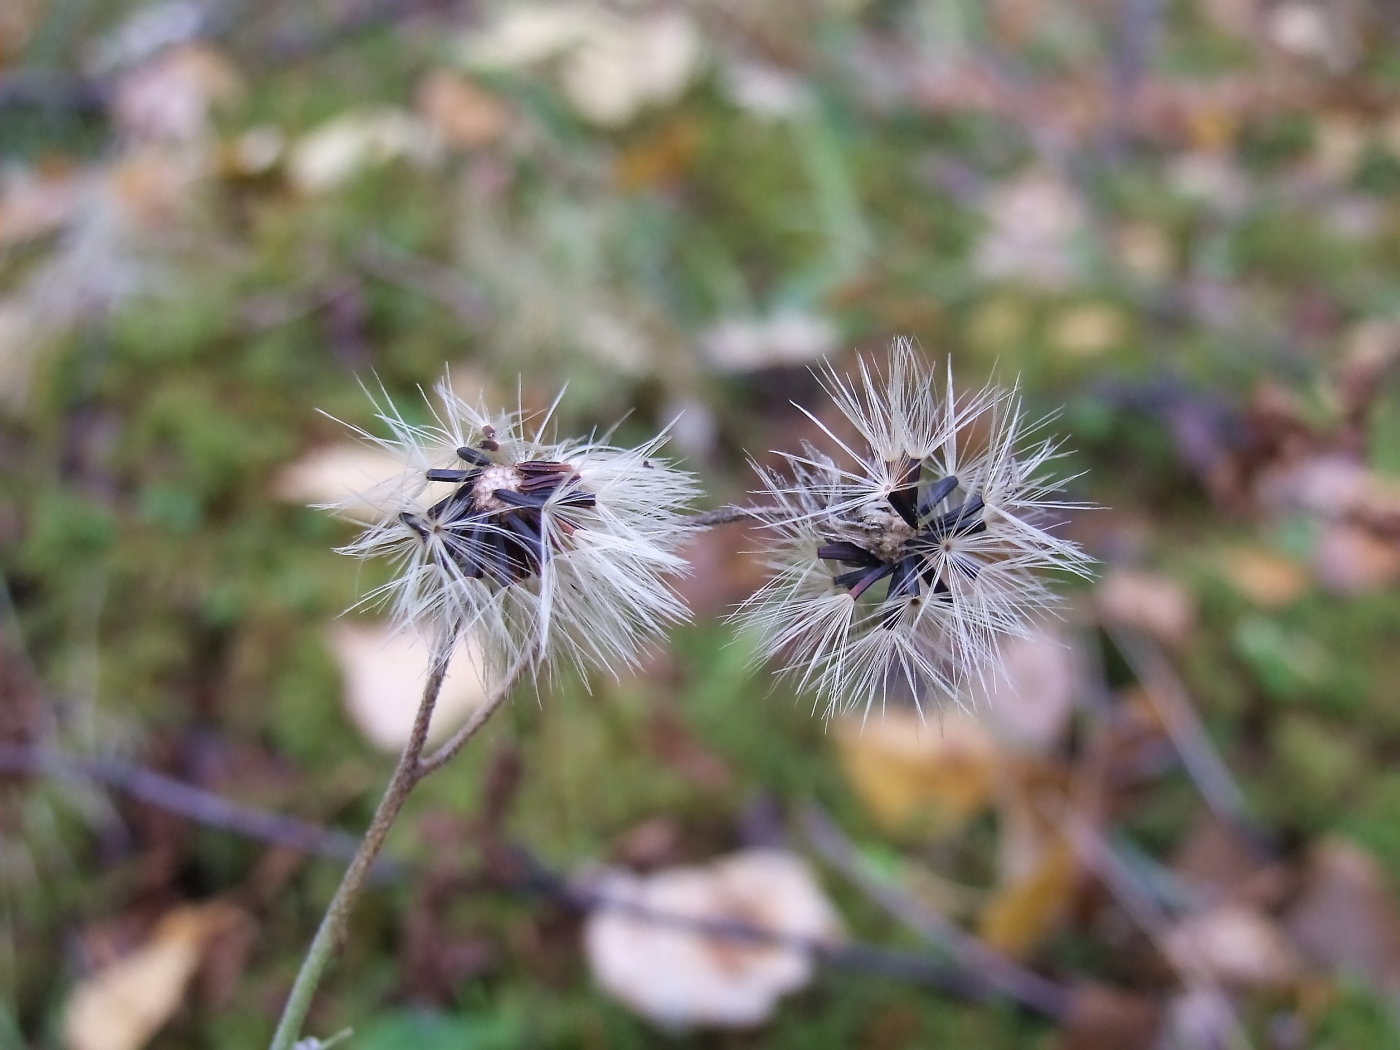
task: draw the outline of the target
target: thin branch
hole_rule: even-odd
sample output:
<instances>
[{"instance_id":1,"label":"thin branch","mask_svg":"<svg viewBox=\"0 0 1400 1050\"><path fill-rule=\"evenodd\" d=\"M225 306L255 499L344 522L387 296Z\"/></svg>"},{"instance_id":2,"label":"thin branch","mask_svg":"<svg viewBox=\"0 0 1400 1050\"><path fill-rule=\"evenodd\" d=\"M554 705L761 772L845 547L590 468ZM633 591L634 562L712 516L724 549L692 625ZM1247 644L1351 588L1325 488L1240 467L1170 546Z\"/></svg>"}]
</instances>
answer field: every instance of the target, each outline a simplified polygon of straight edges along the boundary
<instances>
[{"instance_id":1,"label":"thin branch","mask_svg":"<svg viewBox=\"0 0 1400 1050\"><path fill-rule=\"evenodd\" d=\"M1180 756L1183 765L1213 813L1224 822L1241 833L1262 857L1272 853L1267 837L1250 815L1246 801L1234 778L1212 743L1184 686L1165 657L1146 640L1112 628L1106 628L1115 645L1144 689Z\"/></svg>"},{"instance_id":2,"label":"thin branch","mask_svg":"<svg viewBox=\"0 0 1400 1050\"><path fill-rule=\"evenodd\" d=\"M419 758L415 770L415 782L440 768L454 756L480 729L509 696L511 687L520 677L531 663L535 651L533 647L520 656L516 663L506 674L502 685L496 689L453 736L425 758Z\"/></svg>"},{"instance_id":3,"label":"thin branch","mask_svg":"<svg viewBox=\"0 0 1400 1050\"><path fill-rule=\"evenodd\" d=\"M346 833L292 817L254 807L121 759L77 757L46 748L0 742L0 773L39 775L75 782L96 783L202 824L271 844L333 859L350 860L359 849L359 839ZM376 862L376 871L382 873L390 862Z\"/></svg>"},{"instance_id":4,"label":"thin branch","mask_svg":"<svg viewBox=\"0 0 1400 1050\"><path fill-rule=\"evenodd\" d=\"M998 992L1032 1011L1063 1022L1070 1014L1071 990L1026 968L972 936L925 905L903 889L873 875L863 863L855 847L825 811L811 803L801 812L801 825L818 854L867 895L872 902L932 944L947 952L959 969L975 977L985 993Z\"/></svg>"},{"instance_id":5,"label":"thin branch","mask_svg":"<svg viewBox=\"0 0 1400 1050\"><path fill-rule=\"evenodd\" d=\"M876 974L933 987L972 1000L984 1000L999 991L1033 1012L1056 1018L1062 1017L1055 1000L1068 991L1034 974L1030 977L1046 986L1045 994L1016 995L968 960L968 954L950 951L951 963L922 954L849 941L836 943L791 935L743 923L698 919L650 908L580 885L538 861L527 848L511 843L508 850L521 863L521 876L498 884L506 892L538 895L584 913L600 909L614 909L643 921L708 936L807 952L836 969L865 974ZM90 780L118 790L127 791L149 803L229 831L263 841L338 857L343 849L360 846L347 835L239 803L129 763L91 761L39 749L0 745L0 771ZM414 868L409 862L377 858L373 869L396 875ZM818 849L834 867L845 868L823 849ZM909 923L920 933L926 933L922 920Z\"/></svg>"},{"instance_id":6,"label":"thin branch","mask_svg":"<svg viewBox=\"0 0 1400 1050\"><path fill-rule=\"evenodd\" d=\"M752 507L743 507L729 505L709 511L698 513L685 519L685 525L697 528L704 528L746 520L761 521L766 508Z\"/></svg>"},{"instance_id":7,"label":"thin branch","mask_svg":"<svg viewBox=\"0 0 1400 1050\"><path fill-rule=\"evenodd\" d=\"M615 911L641 921L714 938L786 949L807 954L834 968L866 974L878 974L934 987L970 1000L986 999L988 990L983 980L956 967L924 955L852 942L839 942L785 933L741 922L704 919L670 913L618 898L568 880L536 861L528 852L515 851L527 873L520 888L531 890L586 914L601 910Z\"/></svg>"}]
</instances>

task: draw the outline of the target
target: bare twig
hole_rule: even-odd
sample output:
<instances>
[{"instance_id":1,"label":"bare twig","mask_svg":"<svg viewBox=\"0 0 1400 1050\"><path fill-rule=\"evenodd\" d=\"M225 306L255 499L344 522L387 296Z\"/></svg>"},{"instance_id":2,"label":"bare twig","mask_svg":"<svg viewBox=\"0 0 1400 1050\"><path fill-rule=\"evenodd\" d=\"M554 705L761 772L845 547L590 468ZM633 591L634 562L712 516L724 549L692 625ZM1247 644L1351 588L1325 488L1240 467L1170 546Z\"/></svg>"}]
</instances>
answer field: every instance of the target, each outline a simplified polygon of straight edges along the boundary
<instances>
[{"instance_id":1,"label":"bare twig","mask_svg":"<svg viewBox=\"0 0 1400 1050\"><path fill-rule=\"evenodd\" d=\"M925 905L903 889L873 875L862 862L855 847L823 809L810 803L801 814L802 826L817 853L866 894L871 901L927 941L947 952L957 968L975 979L983 994L998 993L1035 1012L1063 1022L1070 1013L1071 990L1026 968L972 936Z\"/></svg>"},{"instance_id":2,"label":"bare twig","mask_svg":"<svg viewBox=\"0 0 1400 1050\"><path fill-rule=\"evenodd\" d=\"M643 921L708 936L805 952L834 968L931 986L967 999L982 1000L999 993L1038 1014L1062 1019L1069 991L1002 958L964 934L961 950L953 950L924 918L916 917L886 889L876 901L928 938L949 950L949 962L922 954L849 941L832 942L786 934L745 923L698 919L646 907L577 883L541 863L531 852L516 843L507 846L518 865L519 876L494 883L503 891L541 896L582 912L613 908ZM355 852L360 844L348 835L245 805L132 764L108 760L86 760L50 750L0 745L0 771L90 780L213 826L255 839L335 857ZM375 868L393 876L412 869L409 862L375 860ZM987 971L987 959L1023 972L1011 982ZM819 850L834 866L846 871L827 841Z\"/></svg>"},{"instance_id":3,"label":"bare twig","mask_svg":"<svg viewBox=\"0 0 1400 1050\"><path fill-rule=\"evenodd\" d=\"M125 760L107 757L84 758L41 747L0 743L0 773L39 775L66 780L97 783L205 825L271 844L333 859L350 860L359 848L359 840L347 833L245 804ZM375 870L383 868L386 862L378 862Z\"/></svg>"},{"instance_id":4,"label":"bare twig","mask_svg":"<svg viewBox=\"0 0 1400 1050\"><path fill-rule=\"evenodd\" d=\"M531 662L535 651L533 647L520 656L516 663L505 675L503 688L499 688L474 712L467 722L456 731L452 737L427 756L419 759L416 766L414 776L415 783L444 765L475 735L509 695L510 686L519 679Z\"/></svg>"},{"instance_id":5,"label":"bare twig","mask_svg":"<svg viewBox=\"0 0 1400 1050\"><path fill-rule=\"evenodd\" d=\"M731 505L695 514L685 520L687 525L697 528L704 528L747 520L761 520L765 508L742 507Z\"/></svg>"},{"instance_id":6,"label":"bare twig","mask_svg":"<svg viewBox=\"0 0 1400 1050\"><path fill-rule=\"evenodd\" d=\"M1147 640L1113 628L1107 628L1110 637L1143 687L1149 701L1154 706L1182 760L1183 765L1213 813L1224 822L1241 833L1261 856L1271 853L1266 836L1250 815L1243 795L1228 768L1213 745L1183 685L1166 658Z\"/></svg>"},{"instance_id":7,"label":"bare twig","mask_svg":"<svg viewBox=\"0 0 1400 1050\"><path fill-rule=\"evenodd\" d=\"M616 911L638 920L709 937L806 952L829 966L854 972L882 975L934 987L968 999L984 999L989 989L979 977L956 966L919 954L846 941L838 942L784 933L746 923L703 919L670 913L616 897L567 880L534 859L528 852L516 850L516 856L527 873L521 886L585 913L603 909Z\"/></svg>"}]
</instances>

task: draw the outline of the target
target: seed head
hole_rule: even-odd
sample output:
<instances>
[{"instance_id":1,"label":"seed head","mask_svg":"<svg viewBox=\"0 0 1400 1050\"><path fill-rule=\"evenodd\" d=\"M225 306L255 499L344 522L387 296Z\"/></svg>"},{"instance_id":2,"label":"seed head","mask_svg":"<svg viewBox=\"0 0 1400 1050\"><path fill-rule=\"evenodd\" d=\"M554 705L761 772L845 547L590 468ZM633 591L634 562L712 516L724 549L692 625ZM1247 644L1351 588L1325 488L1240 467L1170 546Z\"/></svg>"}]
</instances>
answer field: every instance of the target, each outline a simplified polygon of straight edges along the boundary
<instances>
[{"instance_id":1,"label":"seed head","mask_svg":"<svg viewBox=\"0 0 1400 1050\"><path fill-rule=\"evenodd\" d=\"M391 405L375 406L392 436L384 439L353 427L362 438L403 459L405 473L369 495L379 514L342 553L363 557L386 555L395 560L395 577L363 598L361 604L387 604L399 624L427 627L444 640L472 632L484 652L487 676L501 674L522 660L550 670L558 663L612 671L637 663L642 647L688 613L665 579L687 568L674 551L689 533L682 515L697 489L692 476L655 457L666 436L629 450L598 439L557 441L544 435L554 408L533 428L523 411L492 413L455 395L445 379L435 390L440 403L429 426L409 425Z\"/></svg>"},{"instance_id":2,"label":"seed head","mask_svg":"<svg viewBox=\"0 0 1400 1050\"><path fill-rule=\"evenodd\" d=\"M1064 482L1047 469L1060 456L1056 441L1032 437L1042 424L1027 425L1016 392L989 387L971 396L955 396L950 371L942 390L906 340L896 342L886 374L862 358L858 383L827 369L820 376L835 405L861 436L858 443L845 443L813 417L850 463L846 466L808 444L803 455L783 454L784 471L759 470L774 575L735 615L758 634L764 657L783 659L782 670L801 688L811 688L827 715L902 697L922 706L960 698L969 680L997 673L1002 638L1027 634L1037 617L1058 602L1041 573L1057 569L1085 576L1091 560L1072 542L1054 535L1048 511L1075 506L1053 497Z\"/></svg>"}]
</instances>

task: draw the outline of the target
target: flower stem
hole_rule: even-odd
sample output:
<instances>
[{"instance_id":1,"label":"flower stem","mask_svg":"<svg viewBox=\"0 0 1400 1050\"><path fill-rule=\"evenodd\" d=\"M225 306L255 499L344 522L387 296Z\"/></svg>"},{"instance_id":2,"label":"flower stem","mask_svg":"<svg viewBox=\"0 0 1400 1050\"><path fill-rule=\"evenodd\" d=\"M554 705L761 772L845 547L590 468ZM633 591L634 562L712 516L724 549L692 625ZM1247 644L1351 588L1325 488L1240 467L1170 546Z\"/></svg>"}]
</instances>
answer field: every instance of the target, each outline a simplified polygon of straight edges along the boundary
<instances>
[{"instance_id":1,"label":"flower stem","mask_svg":"<svg viewBox=\"0 0 1400 1050\"><path fill-rule=\"evenodd\" d=\"M366 878L411 790L420 780L458 750L500 706L525 667L523 660L500 682L466 726L426 764L422 759L431 718L450 662L452 647L450 642L437 647L429 675L409 739L372 820L325 913L299 970L271 1043L270 1050L293 1050L324 972L337 947ZM442 754L450 746L451 753Z\"/></svg>"}]
</instances>

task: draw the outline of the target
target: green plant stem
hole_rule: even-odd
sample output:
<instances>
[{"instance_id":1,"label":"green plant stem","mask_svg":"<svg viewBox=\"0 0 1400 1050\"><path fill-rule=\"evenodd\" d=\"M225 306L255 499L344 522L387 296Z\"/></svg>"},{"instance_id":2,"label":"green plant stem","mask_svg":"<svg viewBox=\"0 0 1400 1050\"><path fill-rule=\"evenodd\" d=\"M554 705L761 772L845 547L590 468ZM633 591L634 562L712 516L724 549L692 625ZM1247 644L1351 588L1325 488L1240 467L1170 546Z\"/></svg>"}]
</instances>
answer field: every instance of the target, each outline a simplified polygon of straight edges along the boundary
<instances>
[{"instance_id":1,"label":"green plant stem","mask_svg":"<svg viewBox=\"0 0 1400 1050\"><path fill-rule=\"evenodd\" d=\"M340 941L354 905L363 888L367 876L411 790L423 777L435 770L460 749L501 705L529 661L524 658L505 676L465 726L425 762L422 758L433 711L451 658L451 645L438 646L408 742L377 810L326 911L305 956L271 1042L270 1050L293 1050L323 974Z\"/></svg>"}]
</instances>

